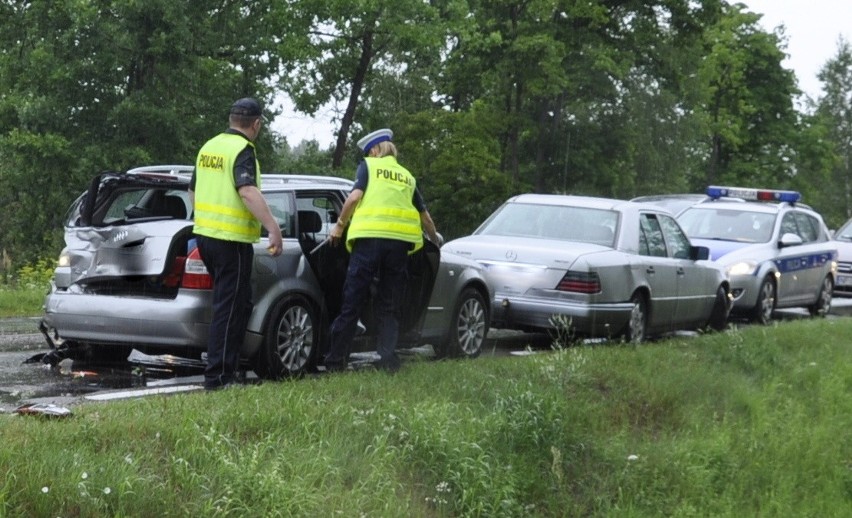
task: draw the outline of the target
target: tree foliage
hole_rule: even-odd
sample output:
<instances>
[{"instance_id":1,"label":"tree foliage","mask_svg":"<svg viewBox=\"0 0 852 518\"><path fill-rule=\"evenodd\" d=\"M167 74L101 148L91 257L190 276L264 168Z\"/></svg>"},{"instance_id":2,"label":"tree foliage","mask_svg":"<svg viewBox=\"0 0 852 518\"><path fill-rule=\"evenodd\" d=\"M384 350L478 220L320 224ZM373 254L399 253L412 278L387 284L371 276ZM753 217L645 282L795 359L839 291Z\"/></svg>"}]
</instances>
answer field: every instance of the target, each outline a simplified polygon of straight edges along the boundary
<instances>
[{"instance_id":1,"label":"tree foliage","mask_svg":"<svg viewBox=\"0 0 852 518\"><path fill-rule=\"evenodd\" d=\"M378 0L335 1L319 0L298 0L291 3L290 14L304 36L303 40L282 51L291 58L284 68L281 85L293 96L297 107L311 114L327 102L343 103L345 107L339 121L340 126L331 166L338 169L342 165L351 131L358 128L355 121L365 97L370 100L371 89L380 88L384 75L394 76L401 71L409 73L418 68L419 62L437 59L437 54L444 41L437 9L429 3L416 0L401 0L391 3ZM293 52L292 46L302 51Z\"/></svg>"},{"instance_id":2,"label":"tree foliage","mask_svg":"<svg viewBox=\"0 0 852 518\"><path fill-rule=\"evenodd\" d=\"M797 113L794 102L799 94L792 72L783 67L785 39L782 28L767 32L743 5L721 0L434 0L430 1L334 0L253 1L201 0L191 3L162 0L70 0L44 2L0 1L0 201L14 209L0 228L0 245L17 265L59 253L62 213L94 173L153 163L191 163L200 144L225 127L228 104L248 94L271 106L281 93L290 96L298 110L311 115L327 105L338 111L336 141L328 151L311 142L289 143L267 130L258 143L264 171L351 175L361 155L353 144L365 131L393 127L403 163L415 174L438 227L448 238L470 232L509 195L522 192L558 192L628 198L639 194L700 191L709 183L800 189L818 209L840 221L852 212L850 188L850 55L845 41L820 75L827 91L809 113ZM842 187L823 194L825 182Z\"/></svg>"},{"instance_id":3,"label":"tree foliage","mask_svg":"<svg viewBox=\"0 0 852 518\"><path fill-rule=\"evenodd\" d=\"M841 38L838 42L837 52L820 70L818 77L823 84L824 95L817 101L815 115L813 120L822 142L830 143L832 153L825 153L821 156L836 158L829 166L825 185L831 185L831 189L821 189L825 198L823 206L835 209L829 214L836 227L852 216L852 49L849 42Z\"/></svg>"},{"instance_id":4,"label":"tree foliage","mask_svg":"<svg viewBox=\"0 0 852 518\"><path fill-rule=\"evenodd\" d=\"M61 216L92 175L103 170L117 170L152 163L191 163L204 140L227 126L227 108L235 98L250 95L265 99L273 95L265 81L278 67L278 61L268 52L276 39L272 36L278 18L270 16L272 2L237 3L206 0L190 3L161 0L70 0L59 2L3 2L0 36L0 179L4 196L23 209L8 214L0 231L0 247L12 253L15 263L30 262L46 253L56 256L61 245ZM271 155L272 139L267 136L260 146Z\"/></svg>"}]
</instances>

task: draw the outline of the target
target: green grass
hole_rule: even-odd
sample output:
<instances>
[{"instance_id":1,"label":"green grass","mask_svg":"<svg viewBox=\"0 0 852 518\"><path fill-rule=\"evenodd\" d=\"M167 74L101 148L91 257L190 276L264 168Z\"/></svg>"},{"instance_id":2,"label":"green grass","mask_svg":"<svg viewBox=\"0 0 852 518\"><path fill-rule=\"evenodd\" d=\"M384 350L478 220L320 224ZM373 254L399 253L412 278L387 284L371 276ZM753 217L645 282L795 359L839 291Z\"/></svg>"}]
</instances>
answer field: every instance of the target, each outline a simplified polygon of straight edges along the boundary
<instances>
[{"instance_id":1,"label":"green grass","mask_svg":"<svg viewBox=\"0 0 852 518\"><path fill-rule=\"evenodd\" d=\"M395 376L369 371L250 386L213 393L202 392L73 407L74 415L64 419L0 414L0 517L10 516L484 516L684 516L839 517L852 515L852 319L805 320L643 345L576 347L530 356L408 364Z\"/></svg>"},{"instance_id":2,"label":"green grass","mask_svg":"<svg viewBox=\"0 0 852 518\"><path fill-rule=\"evenodd\" d=\"M14 289L6 287L0 286L0 318L34 316L41 315L43 310L43 304L46 294L46 288L40 287Z\"/></svg>"}]
</instances>

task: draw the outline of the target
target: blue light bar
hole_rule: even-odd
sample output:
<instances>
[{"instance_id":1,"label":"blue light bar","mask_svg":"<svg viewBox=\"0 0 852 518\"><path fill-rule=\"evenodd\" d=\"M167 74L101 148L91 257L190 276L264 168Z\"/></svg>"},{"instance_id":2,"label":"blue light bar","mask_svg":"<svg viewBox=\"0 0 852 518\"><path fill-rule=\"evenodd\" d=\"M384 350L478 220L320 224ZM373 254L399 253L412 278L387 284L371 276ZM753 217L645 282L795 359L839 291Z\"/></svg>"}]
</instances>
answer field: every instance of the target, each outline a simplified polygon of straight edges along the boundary
<instances>
[{"instance_id":1,"label":"blue light bar","mask_svg":"<svg viewBox=\"0 0 852 518\"><path fill-rule=\"evenodd\" d=\"M706 194L713 199L718 199L722 197L736 198L753 201L759 201L782 202L795 203L801 200L801 193L793 191L745 188L717 186L709 186L706 191Z\"/></svg>"}]
</instances>

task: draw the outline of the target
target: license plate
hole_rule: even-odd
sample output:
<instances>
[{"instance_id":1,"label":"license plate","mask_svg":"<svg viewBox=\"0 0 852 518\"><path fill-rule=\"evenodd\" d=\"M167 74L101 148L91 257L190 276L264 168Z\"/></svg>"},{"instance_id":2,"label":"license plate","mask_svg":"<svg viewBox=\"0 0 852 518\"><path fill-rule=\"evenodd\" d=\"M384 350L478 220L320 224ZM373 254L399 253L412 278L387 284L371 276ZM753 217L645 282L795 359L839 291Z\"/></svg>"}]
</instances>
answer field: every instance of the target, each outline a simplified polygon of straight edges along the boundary
<instances>
[{"instance_id":1,"label":"license plate","mask_svg":"<svg viewBox=\"0 0 852 518\"><path fill-rule=\"evenodd\" d=\"M847 286L852 285L852 276L844 275L838 275L836 282L837 286Z\"/></svg>"}]
</instances>

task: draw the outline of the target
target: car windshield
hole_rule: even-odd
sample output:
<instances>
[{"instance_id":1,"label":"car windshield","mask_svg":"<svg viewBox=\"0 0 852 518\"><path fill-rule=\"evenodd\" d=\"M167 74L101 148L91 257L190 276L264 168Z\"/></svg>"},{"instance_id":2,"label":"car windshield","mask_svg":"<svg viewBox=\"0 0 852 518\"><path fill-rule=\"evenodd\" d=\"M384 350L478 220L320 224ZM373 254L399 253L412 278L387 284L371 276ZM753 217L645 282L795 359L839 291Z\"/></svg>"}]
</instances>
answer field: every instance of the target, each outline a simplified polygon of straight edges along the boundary
<instances>
[{"instance_id":1,"label":"car windshield","mask_svg":"<svg viewBox=\"0 0 852 518\"><path fill-rule=\"evenodd\" d=\"M834 233L834 239L841 241L852 241L852 220L849 220L838 230Z\"/></svg>"},{"instance_id":2,"label":"car windshield","mask_svg":"<svg viewBox=\"0 0 852 518\"><path fill-rule=\"evenodd\" d=\"M693 207L682 213L677 219L686 233L691 238L708 239L754 243L762 243L769 242L772 235L776 214L742 210L709 208L705 207Z\"/></svg>"},{"instance_id":3,"label":"car windshield","mask_svg":"<svg viewBox=\"0 0 852 518\"><path fill-rule=\"evenodd\" d=\"M644 203L649 203L663 208L677 215L684 210L706 199L706 195L672 195L670 196L664 195L658 196L646 196L635 198L632 201Z\"/></svg>"},{"instance_id":4,"label":"car windshield","mask_svg":"<svg viewBox=\"0 0 852 518\"><path fill-rule=\"evenodd\" d=\"M581 207L516 203L510 203L505 205L487 221L483 225L476 233L480 235L491 235L548 239L594 243L613 248L618 220L618 213L614 211Z\"/></svg>"}]
</instances>

